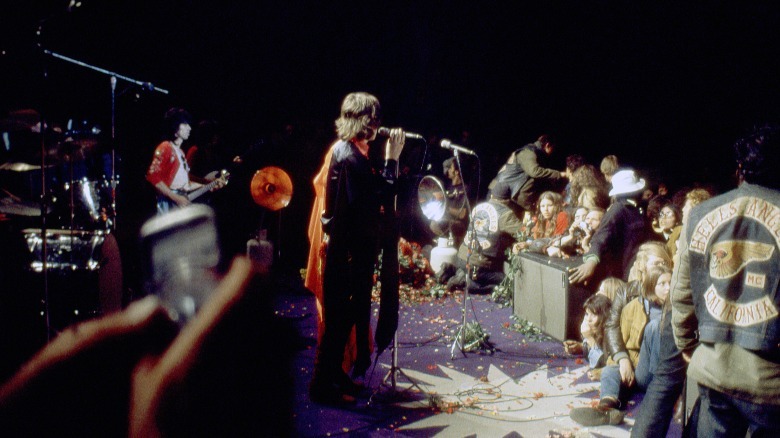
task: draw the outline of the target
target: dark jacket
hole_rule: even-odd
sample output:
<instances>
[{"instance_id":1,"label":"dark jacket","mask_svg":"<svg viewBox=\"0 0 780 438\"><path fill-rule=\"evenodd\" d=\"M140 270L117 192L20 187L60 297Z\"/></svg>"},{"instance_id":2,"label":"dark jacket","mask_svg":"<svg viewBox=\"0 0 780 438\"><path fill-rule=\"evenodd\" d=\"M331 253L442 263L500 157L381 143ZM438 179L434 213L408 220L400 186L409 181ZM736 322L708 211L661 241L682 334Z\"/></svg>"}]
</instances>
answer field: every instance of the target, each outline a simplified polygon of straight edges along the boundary
<instances>
[{"instance_id":1,"label":"dark jacket","mask_svg":"<svg viewBox=\"0 0 780 438\"><path fill-rule=\"evenodd\" d=\"M322 215L323 230L333 238L334 234L355 239L369 238L369 241L376 241L377 237L382 205L391 206L395 188L397 162L389 159L382 170L375 169L369 159L361 154L351 142L340 141L334 147L328 174L326 193L325 210Z\"/></svg>"},{"instance_id":2,"label":"dark jacket","mask_svg":"<svg viewBox=\"0 0 780 438\"><path fill-rule=\"evenodd\" d=\"M685 231L688 258L688 265L679 267L688 271L695 315L686 315L693 323L677 324L681 338L694 341L693 330L698 329L699 341L709 343L734 343L745 349L762 353L775 360L780 360L780 318L777 313L780 308L780 192L755 185L743 183L739 188L701 203L692 210ZM684 347L689 345L677 343Z\"/></svg>"},{"instance_id":3,"label":"dark jacket","mask_svg":"<svg viewBox=\"0 0 780 438\"><path fill-rule=\"evenodd\" d=\"M643 215L633 200L618 197L608 209L602 219L590 242L590 249L583 257L584 261L596 260L598 264L596 281L611 276L626 280L637 250L642 243L651 240L658 240L650 224Z\"/></svg>"},{"instance_id":4,"label":"dark jacket","mask_svg":"<svg viewBox=\"0 0 780 438\"><path fill-rule=\"evenodd\" d=\"M489 201L478 204L471 213L473 229L469 229L464 240L459 249L458 257L465 262L467 258L470 265L493 271L503 271L503 263L506 259L505 250L515 242L515 234L522 228L522 222L517 216L514 210L507 205L511 201L500 201L492 199ZM469 259L469 246L472 240L472 233L476 234L475 250Z\"/></svg>"},{"instance_id":5,"label":"dark jacket","mask_svg":"<svg viewBox=\"0 0 780 438\"><path fill-rule=\"evenodd\" d=\"M561 179L561 172L547 167L547 156L539 143L535 142L527 145L513 152L508 161L490 184L490 188L498 181L505 181L511 186L511 198L526 211L534 211L536 202L541 193L552 188L554 183Z\"/></svg>"},{"instance_id":6,"label":"dark jacket","mask_svg":"<svg viewBox=\"0 0 780 438\"><path fill-rule=\"evenodd\" d=\"M616 364L621 359L628 356L623 336L621 332L621 315L626 304L630 302L641 295L641 281L635 280L618 289L614 298L613 298L605 328L605 336L609 355Z\"/></svg>"}]
</instances>

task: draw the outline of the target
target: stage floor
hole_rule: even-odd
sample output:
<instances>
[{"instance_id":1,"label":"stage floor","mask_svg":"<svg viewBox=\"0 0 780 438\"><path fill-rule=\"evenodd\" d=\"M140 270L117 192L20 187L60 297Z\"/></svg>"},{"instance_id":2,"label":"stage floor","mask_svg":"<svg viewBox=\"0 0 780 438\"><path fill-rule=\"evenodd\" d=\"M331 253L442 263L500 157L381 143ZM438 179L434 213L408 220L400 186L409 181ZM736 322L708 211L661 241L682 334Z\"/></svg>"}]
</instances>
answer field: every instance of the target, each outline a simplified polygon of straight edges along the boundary
<instances>
[{"instance_id":1,"label":"stage floor","mask_svg":"<svg viewBox=\"0 0 780 438\"><path fill-rule=\"evenodd\" d=\"M294 358L295 402L294 431L301 436L416 436L457 437L469 436L490 437L512 436L535 437L557 436L555 432L568 436L628 437L633 423L633 417L639 398L635 398L622 425L585 428L573 422L567 415L572 407L586 406L598 399L598 382L593 382L585 375L586 367L582 360L565 354L560 343L554 340L535 341L510 328L514 322L511 308L501 308L484 295L471 295L466 306L468 323L478 322L495 348L492 354L482 351L462 353L458 347L452 359L453 339L462 324L463 292L458 292L426 303L401 305L398 335L398 367L404 373L398 375L395 391L390 383L383 384L392 360L392 350L382 353L375 369L370 369L365 381L375 396L360 398L357 405L348 409L325 407L311 402L306 391L312 372L316 342L316 306L310 293L279 293L276 305L276 314L293 321L303 339L303 347ZM669 436L680 436L680 426L673 425ZM372 307L374 324L378 311L378 304Z\"/></svg>"}]
</instances>

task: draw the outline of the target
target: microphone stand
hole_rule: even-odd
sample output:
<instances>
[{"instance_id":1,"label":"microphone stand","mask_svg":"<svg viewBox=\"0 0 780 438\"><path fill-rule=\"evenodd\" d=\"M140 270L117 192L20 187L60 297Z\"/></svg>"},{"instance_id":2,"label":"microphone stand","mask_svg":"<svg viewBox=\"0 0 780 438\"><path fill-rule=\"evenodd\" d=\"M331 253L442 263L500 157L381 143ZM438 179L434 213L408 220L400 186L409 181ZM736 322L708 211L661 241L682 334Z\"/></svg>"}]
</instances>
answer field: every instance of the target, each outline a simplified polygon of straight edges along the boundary
<instances>
[{"instance_id":1,"label":"microphone stand","mask_svg":"<svg viewBox=\"0 0 780 438\"><path fill-rule=\"evenodd\" d=\"M472 209L468 193L465 194L467 210L470 214L469 223L471 238L468 244L469 249L466 264L466 285L464 292L462 315L463 319L462 324L455 336L451 348L451 359L454 360L456 347L461 353L466 358L466 345L465 345L467 326L467 305L470 299L469 294L469 261L474 251L478 250L479 246L474 225L474 218L472 214ZM453 148L452 150L461 178L465 182L463 175L458 149ZM480 338L479 342L480 348L489 348L488 347ZM476 322L477 326L480 323Z\"/></svg>"},{"instance_id":2,"label":"microphone stand","mask_svg":"<svg viewBox=\"0 0 780 438\"><path fill-rule=\"evenodd\" d=\"M46 98L42 97L40 104L40 117L41 177L41 195L40 199L41 213L41 243L43 292L46 338L46 342L50 341L52 337L48 276L48 256L47 227L46 218L48 207L48 202L46 182L46 110L44 109ZM47 64L43 49L44 27L46 20L40 20L37 30L39 54L41 65L42 81L41 88L43 97L49 93L48 73Z\"/></svg>"},{"instance_id":3,"label":"microphone stand","mask_svg":"<svg viewBox=\"0 0 780 438\"><path fill-rule=\"evenodd\" d=\"M380 389L382 385L390 387L390 396L398 396L413 388L415 388L422 393L424 392L420 386L398 366L398 332L396 327L391 347L392 351L390 368L380 383ZM411 385L400 393L397 389L397 385L398 377L404 377ZM420 164L420 171L422 171L427 153L427 142L423 139L421 140L425 143L425 148L422 162ZM370 397L368 404L371 405L375 403L375 397L379 397L379 388ZM397 210L397 194L394 198L394 210ZM400 156L397 165L400 166ZM374 362L375 367L378 355ZM396 170L398 174L398 167Z\"/></svg>"},{"instance_id":4,"label":"microphone stand","mask_svg":"<svg viewBox=\"0 0 780 438\"><path fill-rule=\"evenodd\" d=\"M99 72L110 77L111 93L111 108L110 112L111 122L111 181L110 185L111 189L111 206L113 217L113 221L109 226L116 230L117 213L116 215L116 188L118 182L116 178L116 137L115 133L116 97L116 89L117 79L120 79L150 91L156 91L166 95L170 92L165 89L157 87L150 82L144 82L129 77L103 68L88 64L84 62L67 56L44 49L42 53L49 56L86 68Z\"/></svg>"},{"instance_id":5,"label":"microphone stand","mask_svg":"<svg viewBox=\"0 0 780 438\"><path fill-rule=\"evenodd\" d=\"M116 109L116 89L117 79L115 75L110 75L111 97L111 181L110 185L111 201L111 214L113 217L112 223L108 225L116 231L117 223L116 192L117 181L116 178L116 153L115 155L116 147L115 123Z\"/></svg>"}]
</instances>

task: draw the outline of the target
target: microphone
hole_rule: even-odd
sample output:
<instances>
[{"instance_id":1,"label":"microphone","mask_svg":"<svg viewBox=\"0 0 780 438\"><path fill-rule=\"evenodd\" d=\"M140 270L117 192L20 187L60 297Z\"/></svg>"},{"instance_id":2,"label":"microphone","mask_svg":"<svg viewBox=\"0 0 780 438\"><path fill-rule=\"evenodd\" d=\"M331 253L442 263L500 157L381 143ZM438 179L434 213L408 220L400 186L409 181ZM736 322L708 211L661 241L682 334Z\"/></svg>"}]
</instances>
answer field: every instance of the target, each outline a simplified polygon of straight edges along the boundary
<instances>
[{"instance_id":1,"label":"microphone","mask_svg":"<svg viewBox=\"0 0 780 438\"><path fill-rule=\"evenodd\" d=\"M448 139L442 139L440 145L442 148L460 152L466 154L476 156L477 154L473 151L469 149L459 145L453 143Z\"/></svg>"},{"instance_id":2,"label":"microphone","mask_svg":"<svg viewBox=\"0 0 780 438\"><path fill-rule=\"evenodd\" d=\"M378 135L384 136L385 137L389 137L390 135L390 129L385 127L380 127L377 131ZM410 132L404 132L405 137L411 139L417 139L422 140L423 136L419 134Z\"/></svg>"}]
</instances>

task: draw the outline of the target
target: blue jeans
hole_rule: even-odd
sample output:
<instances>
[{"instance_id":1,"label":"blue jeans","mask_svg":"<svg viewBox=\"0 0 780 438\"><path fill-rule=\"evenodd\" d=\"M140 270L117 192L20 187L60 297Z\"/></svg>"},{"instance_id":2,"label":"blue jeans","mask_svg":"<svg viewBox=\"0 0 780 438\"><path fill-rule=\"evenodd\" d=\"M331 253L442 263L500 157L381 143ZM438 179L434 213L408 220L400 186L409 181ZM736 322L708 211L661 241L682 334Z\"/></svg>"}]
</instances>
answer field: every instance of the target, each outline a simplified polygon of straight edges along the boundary
<instances>
[{"instance_id":1,"label":"blue jeans","mask_svg":"<svg viewBox=\"0 0 780 438\"><path fill-rule=\"evenodd\" d=\"M640 349L639 361L635 370L635 378L637 386L644 391L653 379L653 374L656 370L659 360L660 339L659 332L659 320L651 320L646 324ZM608 365L603 369L601 379L601 398L612 397L618 400L623 400L628 396L630 388L625 388L622 383L618 365Z\"/></svg>"},{"instance_id":2,"label":"blue jeans","mask_svg":"<svg viewBox=\"0 0 780 438\"><path fill-rule=\"evenodd\" d=\"M749 428L752 438L767 437L780 437L780 405L765 405L753 403L739 399L699 384L701 406L697 428L698 437L744 437Z\"/></svg>"},{"instance_id":3,"label":"blue jeans","mask_svg":"<svg viewBox=\"0 0 780 438\"><path fill-rule=\"evenodd\" d=\"M617 400L620 400L622 386L621 378L618 365L606 365L602 371L601 378L600 398L611 397Z\"/></svg>"},{"instance_id":4,"label":"blue jeans","mask_svg":"<svg viewBox=\"0 0 780 438\"><path fill-rule=\"evenodd\" d=\"M683 390L686 376L687 365L675 343L671 325L671 312L665 312L660 331L660 343L659 362L643 399L631 432L632 437L663 437L667 435L670 423L674 413L674 405Z\"/></svg>"},{"instance_id":5,"label":"blue jeans","mask_svg":"<svg viewBox=\"0 0 780 438\"><path fill-rule=\"evenodd\" d=\"M642 340L640 348L639 360L635 370L635 378L638 386L644 390L648 387L652 380L658 366L660 348L659 319L655 319L649 321L645 326Z\"/></svg>"}]
</instances>

